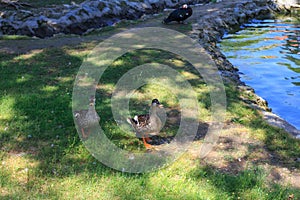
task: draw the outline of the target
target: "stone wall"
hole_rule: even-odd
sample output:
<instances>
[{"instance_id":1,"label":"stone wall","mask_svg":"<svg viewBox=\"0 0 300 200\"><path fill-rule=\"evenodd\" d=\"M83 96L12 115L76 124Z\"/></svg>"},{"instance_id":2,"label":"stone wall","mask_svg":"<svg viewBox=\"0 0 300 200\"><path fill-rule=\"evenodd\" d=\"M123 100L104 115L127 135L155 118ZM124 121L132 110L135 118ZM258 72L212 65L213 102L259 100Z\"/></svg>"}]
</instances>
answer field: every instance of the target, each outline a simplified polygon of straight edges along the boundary
<instances>
[{"instance_id":1,"label":"stone wall","mask_svg":"<svg viewBox=\"0 0 300 200\"><path fill-rule=\"evenodd\" d=\"M0 35L8 34L9 35L16 34L20 35L35 36L42 38L49 37L59 33L74 34L81 34L92 28L97 28L110 25L122 19L138 19L144 14L156 13L163 10L165 8L174 8L185 3L192 4L209 2L209 0L145 0L141 1L131 0L88 0L80 4L64 5L51 8L30 9L28 10L20 9L13 11L4 11L0 12Z\"/></svg>"}]
</instances>

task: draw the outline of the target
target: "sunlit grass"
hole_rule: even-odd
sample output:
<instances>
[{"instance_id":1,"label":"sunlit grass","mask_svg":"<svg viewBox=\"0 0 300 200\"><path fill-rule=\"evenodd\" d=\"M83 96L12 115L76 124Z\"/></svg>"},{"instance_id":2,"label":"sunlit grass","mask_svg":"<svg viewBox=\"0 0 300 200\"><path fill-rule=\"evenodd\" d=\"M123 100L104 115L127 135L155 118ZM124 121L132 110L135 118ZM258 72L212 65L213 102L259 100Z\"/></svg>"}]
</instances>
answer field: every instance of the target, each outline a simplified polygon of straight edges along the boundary
<instances>
[{"instance_id":1,"label":"sunlit grass","mask_svg":"<svg viewBox=\"0 0 300 200\"><path fill-rule=\"evenodd\" d=\"M136 139L132 133L125 133L119 130L116 123L114 121L111 111L106 108L110 108L110 99L117 83L123 75L135 67L143 64L152 62L155 58L155 62L170 66L173 70L177 70L177 74L167 77L166 76L160 77L160 73L155 71L160 69L160 67L151 69L158 77L147 78L146 80L139 80L139 77L143 77L143 71L139 72L138 77L131 77L137 81L145 81L146 84L134 91L130 98L130 116L132 117L138 114L144 114L148 113L152 99L157 98L164 105L167 110L177 110L178 114L181 110L178 97L180 95L188 97L192 95L187 88L182 88L182 81L187 80L187 83L191 85L191 90L195 92L194 95L196 102L200 95L209 91L209 89L196 71L191 65L177 56L162 51L145 49L143 50L128 53L122 56L113 63L104 73L99 82L98 90L97 94L99 101L97 104L102 117L100 123L111 140L115 142L116 145L130 148L130 144L136 144ZM199 105L201 109L201 116L205 116L205 113L210 113L205 102L200 101ZM174 135L177 132L172 128L174 127L166 125L171 128L161 131L170 136ZM141 143L136 148L142 148ZM176 118L180 118L179 114ZM149 69L151 66L147 66Z\"/></svg>"},{"instance_id":2,"label":"sunlit grass","mask_svg":"<svg viewBox=\"0 0 300 200\"><path fill-rule=\"evenodd\" d=\"M20 39L24 40L28 40L32 39L32 38L28 36L16 35L2 35L1 37L0 35L0 40L20 40Z\"/></svg>"},{"instance_id":3,"label":"sunlit grass","mask_svg":"<svg viewBox=\"0 0 300 200\"><path fill-rule=\"evenodd\" d=\"M173 163L160 170L143 174L129 174L116 171L103 165L91 155L80 140L76 131L71 110L72 103L71 94L76 74L84 60L94 44L90 43L77 46L58 48L51 48L19 55L1 54L0 95L0 195L1 199L154 199L254 199L286 199L289 193L293 193L299 196L299 191L272 184L270 188L266 183L265 172L258 167L251 167L236 174L225 173L213 166L205 165L205 160L198 159L195 155L186 152ZM130 52L117 59L104 73L97 87L96 98L96 109L101 115L100 123L109 138L119 147L136 152L146 152L143 143L133 134L119 129L112 116L110 105L110 98L120 77L125 73L137 66L154 61L167 65L178 72L177 76L165 81L163 85L151 82L139 88L133 94L130 100L130 115L148 113L152 98L158 98L165 107L180 112L179 102L176 93L188 95L172 84L171 80L186 79L195 92L200 110L199 115L199 121L208 124L211 120L211 103L209 92L215 88L209 88L194 68L186 61L180 57L166 52L150 49L143 49L138 51ZM225 85L228 104L225 122L238 125L232 134L242 133L257 139L284 161L296 156L300 155L299 141L292 140L285 132L267 125L256 111L240 100L241 95L251 98L231 85ZM228 162L244 155L242 151L232 155L223 153ZM170 126L164 129L168 137L176 134L177 127ZM203 139L192 144L198 147ZM291 167L300 167L291 162ZM226 133L231 134L230 129Z\"/></svg>"},{"instance_id":4,"label":"sunlit grass","mask_svg":"<svg viewBox=\"0 0 300 200\"><path fill-rule=\"evenodd\" d=\"M8 95L3 95L1 99L0 100L0 114L1 112L0 119L3 120L7 120L11 119L14 115L15 114L14 111L13 107L15 103L15 99L12 97Z\"/></svg>"}]
</instances>

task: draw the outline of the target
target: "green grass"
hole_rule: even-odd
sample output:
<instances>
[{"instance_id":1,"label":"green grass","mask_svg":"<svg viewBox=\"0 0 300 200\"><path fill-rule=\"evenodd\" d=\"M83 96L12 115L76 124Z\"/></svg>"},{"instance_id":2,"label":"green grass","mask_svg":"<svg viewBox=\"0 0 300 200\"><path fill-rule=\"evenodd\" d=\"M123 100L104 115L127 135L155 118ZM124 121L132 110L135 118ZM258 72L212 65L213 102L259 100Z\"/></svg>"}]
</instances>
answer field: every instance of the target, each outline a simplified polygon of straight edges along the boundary
<instances>
[{"instance_id":1,"label":"green grass","mask_svg":"<svg viewBox=\"0 0 300 200\"><path fill-rule=\"evenodd\" d=\"M15 35L2 35L1 37L0 35L0 40L19 40L23 39L24 40L29 39L33 39L27 36Z\"/></svg>"},{"instance_id":2,"label":"green grass","mask_svg":"<svg viewBox=\"0 0 300 200\"><path fill-rule=\"evenodd\" d=\"M116 171L105 166L99 162L90 154L81 141L76 131L72 115L72 89L77 72L93 45L86 45L57 48L50 48L19 55L15 54L0 54L0 154L0 199L134 199L255 199L286 199L289 194L294 194L296 198L300 198L300 192L294 188L282 186L266 181L267 172L259 167L252 166L235 174L222 171L211 165L205 165L203 161L187 152L172 164L160 170L142 174L129 174ZM97 102L96 109L101 115L100 123L104 128L108 137L119 147L136 152L145 152L142 142L133 135L120 130L113 119L109 104L109 100L115 84L124 73L138 65L154 61L168 65L179 72L185 79L189 81L198 95L200 111L199 120L203 122L209 122L211 116L209 90L205 83L186 61L175 55L162 51L150 49L141 50L127 53L114 62L103 75L96 93ZM254 138L264 143L265 147L273 153L288 168L299 168L299 164L291 162L291 158L300 156L300 143L281 130L269 126L261 118L257 112L238 99L240 95L247 96L231 85L226 85L226 90L228 106L226 121L240 126ZM170 90L149 84L142 87L135 93L130 102L131 115L145 113L153 96L158 97L165 106L179 112L177 99ZM168 135L174 135L177 129L176 125L166 127L163 131ZM227 155L226 160L230 162L235 159ZM200 145L202 139L194 144ZM249 153L255 149L249 149Z\"/></svg>"}]
</instances>

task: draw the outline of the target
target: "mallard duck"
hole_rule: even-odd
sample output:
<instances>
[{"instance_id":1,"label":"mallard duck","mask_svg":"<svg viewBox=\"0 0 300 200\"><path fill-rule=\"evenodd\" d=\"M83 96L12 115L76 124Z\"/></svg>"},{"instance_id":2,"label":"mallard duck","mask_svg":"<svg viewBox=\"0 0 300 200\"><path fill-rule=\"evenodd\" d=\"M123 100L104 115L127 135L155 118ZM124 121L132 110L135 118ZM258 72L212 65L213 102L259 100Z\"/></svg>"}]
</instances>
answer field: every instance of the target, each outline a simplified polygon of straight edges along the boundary
<instances>
[{"instance_id":1,"label":"mallard duck","mask_svg":"<svg viewBox=\"0 0 300 200\"><path fill-rule=\"evenodd\" d=\"M162 122L160 118L158 117L157 112L159 108L163 107L158 100L159 99L153 99L151 105L149 114L141 115L137 115L133 117L135 118L128 118L127 120L132 126L134 128L137 135L141 135L142 137L145 148L148 149L152 147L151 145L146 142L150 140L149 137L150 136L158 135L162 127Z\"/></svg>"},{"instance_id":2,"label":"mallard duck","mask_svg":"<svg viewBox=\"0 0 300 200\"><path fill-rule=\"evenodd\" d=\"M186 4L183 5L183 6L178 9L177 9L170 13L168 17L163 20L162 23L168 24L169 23L173 21L177 21L178 23L182 22L191 16L193 12L192 8L190 7Z\"/></svg>"},{"instance_id":3,"label":"mallard duck","mask_svg":"<svg viewBox=\"0 0 300 200\"><path fill-rule=\"evenodd\" d=\"M88 129L94 126L98 125L100 118L95 109L95 100L94 96L91 96L90 99L89 106L88 110L85 110L75 111L74 115L76 120L76 122L80 129L82 134L82 138L85 139L87 139L89 135L89 129L87 134L84 129Z\"/></svg>"}]
</instances>

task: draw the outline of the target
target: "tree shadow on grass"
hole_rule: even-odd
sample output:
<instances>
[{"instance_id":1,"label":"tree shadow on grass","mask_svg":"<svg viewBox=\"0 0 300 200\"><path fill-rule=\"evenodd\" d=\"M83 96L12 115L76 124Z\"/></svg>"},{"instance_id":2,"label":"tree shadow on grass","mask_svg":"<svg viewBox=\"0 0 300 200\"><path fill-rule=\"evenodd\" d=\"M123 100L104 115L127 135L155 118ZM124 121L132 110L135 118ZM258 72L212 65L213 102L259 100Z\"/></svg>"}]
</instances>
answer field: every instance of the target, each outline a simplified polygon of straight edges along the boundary
<instances>
[{"instance_id":1,"label":"tree shadow on grass","mask_svg":"<svg viewBox=\"0 0 300 200\"><path fill-rule=\"evenodd\" d=\"M7 152L21 153L26 152L26 157L36 160L40 163L32 170L33 179L28 185L33 188L38 177L62 179L77 174L96 174L100 176L123 176L122 172L117 172L97 162L85 149L77 135L72 116L71 105L71 98L73 83L78 69L82 61L82 57L72 55L63 49L47 49L29 56L1 55L2 64L1 83L1 101L4 111L0 121L1 128L1 149ZM152 61L151 56L158 57L162 53L145 50L141 52L144 57L140 58L136 52L124 56L127 61L121 71L119 66L114 66L104 79L106 84L115 84L119 77L114 74L125 73L130 69L142 63ZM266 142L271 149L287 151L287 143L279 143L280 139L289 140L284 133L280 134L275 134L278 129L271 129L260 121L240 122L254 129L264 127L266 132ZM102 119L102 123L112 116L109 105L101 103L101 96L111 97L111 91L99 88L97 92L97 97L96 109L105 114ZM176 57L172 60L168 55L164 55L156 62L163 61L167 64L172 64L177 71L186 69L187 64L179 62ZM148 174L142 174L138 176L128 174L128 179L134 179L140 189L140 195L143 195L143 182L148 179ZM238 186L243 178L234 178L226 175L226 180L231 180L236 187L231 188L228 184L222 187L225 192L238 191ZM202 92L200 98L204 108L210 109L209 92ZM251 189L259 185L260 181L252 177L249 184L242 187L244 189ZM201 80L193 78L187 78L195 87L205 83ZM216 169L214 169L208 173L213 182L217 181L222 174L213 175ZM203 138L207 125L202 124L198 140ZM117 134L113 139L137 140L133 137L121 136ZM131 194L125 191L114 194L127 198ZM228 97L234 99L238 98L236 94L228 93ZM135 104L144 106L145 102L136 100ZM297 143L294 143L295 155L298 156ZM59 195L49 189L53 198ZM244 117L242 112L235 120L239 120ZM230 108L237 100L233 100L229 104ZM285 154L278 154L279 158L284 158ZM187 70L193 74L198 74L194 71ZM14 179L7 174L7 179ZM216 183L216 187L221 187L220 184ZM7 198L14 197L7 194ZM174 62L179 64L174 66ZM242 173L241 177L246 175Z\"/></svg>"},{"instance_id":2,"label":"tree shadow on grass","mask_svg":"<svg viewBox=\"0 0 300 200\"><path fill-rule=\"evenodd\" d=\"M110 169L96 161L87 151L82 144L76 132L72 116L72 89L76 74L82 62L82 56L76 56L70 53L65 49L50 48L41 51L28 53L24 55L1 55L1 67L3 72L0 76L1 100L1 104L3 109L3 115L0 120L1 131L0 132L0 147L4 152L16 154L21 154L25 159L34 160L38 162L37 166L28 167L32 178L26 184L29 190L33 189L37 189L34 185L39 182L39 178L45 179L49 178L54 179L62 179L79 173L98 174L108 176L121 173ZM135 66L145 62L150 62L162 52L156 52L152 53L147 50L144 50L144 57L133 62L135 54L135 51L128 59L128 64L121 71L119 66L112 69L104 79L106 84L115 83L119 77L115 75L120 72L125 73L130 69ZM111 115L110 106L101 103L101 96L111 97L111 92L99 88L96 95L97 100L96 109L108 115L102 117L103 122L107 121ZM23 189L19 189L14 195L7 194L4 198L13 198L19 195L24 197ZM50 198L58 198L54 189L47 189L43 192L48 193ZM203 84L201 80L190 79L192 85ZM166 54L156 61L163 61L170 62L169 58ZM2 176L12 180L11 185L18 185L18 182L12 182L13 176ZM142 174L143 179L147 179L148 175ZM133 137L128 139L134 141L137 139ZM137 101L137 105L145 103ZM136 175L129 175L127 177L136 177ZM181 70L184 65L176 68ZM117 136L121 139L125 136ZM152 54L152 59L148 58Z\"/></svg>"},{"instance_id":3,"label":"tree shadow on grass","mask_svg":"<svg viewBox=\"0 0 300 200\"><path fill-rule=\"evenodd\" d=\"M245 98L245 95L249 95L249 93L242 92L232 88L227 89L228 107L228 112L233 114L234 116L231 120L236 123L246 127L250 128L255 135L262 139L264 146L260 147L269 152L269 154L274 155L270 159L268 163L272 165L289 168L291 171L294 167L299 168L299 162L291 161L300 156L300 141L295 139L288 133L280 128L274 127L270 125L263 119L262 115L259 110L254 109L248 102L252 100L255 105L255 101L252 96L247 96L246 99L250 100L245 103L241 100ZM266 161L262 161L262 163Z\"/></svg>"},{"instance_id":4,"label":"tree shadow on grass","mask_svg":"<svg viewBox=\"0 0 300 200\"><path fill-rule=\"evenodd\" d=\"M299 155L299 141L292 138L289 134L284 131L269 125L264 121L259 112L247 104L242 102L240 96L244 94L233 88L227 87L228 109L228 113L231 117L231 122L226 125L214 149L205 159L201 160L201 164L191 173L191 177L201 180L205 178L217 188L224 192L229 196L244 199L258 197L260 193L268 199L288 199L288 196L292 194L296 197L300 195L298 191L297 177L299 177L299 164L295 160ZM249 191L249 196L245 195L245 191ZM258 139L254 137L263 138Z\"/></svg>"},{"instance_id":5,"label":"tree shadow on grass","mask_svg":"<svg viewBox=\"0 0 300 200\"><path fill-rule=\"evenodd\" d=\"M190 172L188 176L195 180L204 181L216 188L222 196L216 196L216 199L224 198L224 196L230 197L236 199L259 199L263 197L267 199L287 199L292 192L296 192L296 190L290 189L282 190L273 185L270 189L264 182L265 176L263 170L258 167L241 171L236 174L224 173L214 166L210 165L205 166L200 166L194 170Z\"/></svg>"}]
</instances>

